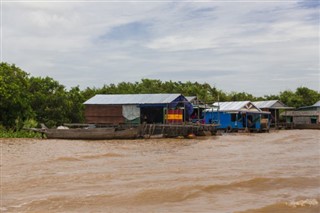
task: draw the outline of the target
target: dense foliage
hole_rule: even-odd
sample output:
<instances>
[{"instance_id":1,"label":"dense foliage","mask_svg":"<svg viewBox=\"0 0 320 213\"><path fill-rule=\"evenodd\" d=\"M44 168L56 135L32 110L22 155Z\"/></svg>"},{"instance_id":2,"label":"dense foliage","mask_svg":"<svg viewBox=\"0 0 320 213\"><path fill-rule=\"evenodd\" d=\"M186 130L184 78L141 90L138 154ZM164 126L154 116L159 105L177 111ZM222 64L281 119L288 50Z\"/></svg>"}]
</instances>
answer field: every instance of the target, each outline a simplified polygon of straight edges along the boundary
<instances>
[{"instance_id":1,"label":"dense foliage","mask_svg":"<svg viewBox=\"0 0 320 213\"><path fill-rule=\"evenodd\" d=\"M82 93L78 87L74 87L67 91L63 85L49 77L29 77L29 75L14 65L10 65L6 63L0 63L0 126L1 126L15 130L19 130L24 127L35 127L39 123L44 123L50 127L59 125L63 123L74 122L83 122L83 107L84 97L82 97Z\"/></svg>"},{"instance_id":2,"label":"dense foliage","mask_svg":"<svg viewBox=\"0 0 320 213\"><path fill-rule=\"evenodd\" d=\"M197 97L207 103L211 103L218 100L223 101L238 101L249 100L253 101L260 100L280 100L289 106L298 107L311 105L320 99L320 93L316 91L303 87L297 88L295 92L288 90L282 92L278 95L273 95L261 97L254 97L253 95L243 92L236 92L226 93L206 83L202 84L197 82L177 82L169 81L163 82L159 80L149 79L143 79L139 82L122 82L116 85L115 84L105 85L101 88L87 88L81 91L79 87L74 87L68 90L58 82L49 77L30 77L29 74L14 65L6 63L0 63L0 127L15 130L19 130L24 127L35 127L40 123L44 123L50 127L59 125L65 123L80 123L84 121L83 108L84 110L83 102L97 94L119 94L174 93L180 93L186 96L192 96L197 95Z\"/></svg>"}]
</instances>

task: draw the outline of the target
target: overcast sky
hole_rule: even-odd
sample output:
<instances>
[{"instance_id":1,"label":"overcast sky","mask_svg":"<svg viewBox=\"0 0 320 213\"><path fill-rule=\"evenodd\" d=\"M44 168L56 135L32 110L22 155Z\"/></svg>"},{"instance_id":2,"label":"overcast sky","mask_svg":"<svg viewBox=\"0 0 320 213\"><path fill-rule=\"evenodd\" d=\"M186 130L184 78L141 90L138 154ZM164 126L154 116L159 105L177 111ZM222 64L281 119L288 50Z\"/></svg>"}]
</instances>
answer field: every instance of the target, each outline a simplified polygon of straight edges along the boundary
<instances>
[{"instance_id":1,"label":"overcast sky","mask_svg":"<svg viewBox=\"0 0 320 213\"><path fill-rule=\"evenodd\" d=\"M104 84L139 81L143 78L178 81L205 82L226 92L234 91L250 93L257 96L276 94L287 89L294 90L301 85L319 91L320 76L319 65L319 2L310 0L306 1L184 1L123 1L119 2L105 1L4 1L2 3L2 61L15 64L33 76L50 76L68 88L79 85L83 89L87 87L102 87Z\"/></svg>"}]
</instances>

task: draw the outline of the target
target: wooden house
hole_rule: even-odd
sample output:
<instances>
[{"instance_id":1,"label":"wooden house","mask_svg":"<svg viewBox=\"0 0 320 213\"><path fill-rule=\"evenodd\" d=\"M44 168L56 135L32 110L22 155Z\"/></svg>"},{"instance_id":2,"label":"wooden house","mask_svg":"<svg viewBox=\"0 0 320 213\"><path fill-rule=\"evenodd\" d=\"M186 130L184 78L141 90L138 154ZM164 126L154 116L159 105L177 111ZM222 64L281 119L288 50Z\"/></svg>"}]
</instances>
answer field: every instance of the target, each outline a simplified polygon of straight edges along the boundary
<instances>
[{"instance_id":1,"label":"wooden house","mask_svg":"<svg viewBox=\"0 0 320 213\"><path fill-rule=\"evenodd\" d=\"M270 112L265 112L256 107L252 102L248 101L240 101L236 102L217 102L213 104L211 109L204 110L204 115L205 123L208 124L214 123L215 124L219 124L218 129L224 129L228 131L238 130L242 129L257 130L257 131L264 130L268 130L270 126Z\"/></svg>"},{"instance_id":2,"label":"wooden house","mask_svg":"<svg viewBox=\"0 0 320 213\"><path fill-rule=\"evenodd\" d=\"M100 124L112 124L110 125L127 124L154 123L181 123L187 120L193 111L192 105L182 94L100 94L93 97L85 102L85 119L87 123Z\"/></svg>"},{"instance_id":3,"label":"wooden house","mask_svg":"<svg viewBox=\"0 0 320 213\"><path fill-rule=\"evenodd\" d=\"M294 128L303 129L320 129L320 101L319 101L314 104L310 106L301 107L293 111L290 111L282 113L282 116L286 118L286 122L289 124L292 124Z\"/></svg>"},{"instance_id":4,"label":"wooden house","mask_svg":"<svg viewBox=\"0 0 320 213\"><path fill-rule=\"evenodd\" d=\"M291 110L295 109L293 107L289 107L280 101L278 100L270 100L266 101L259 101L253 102L254 105L259 108L263 111L270 112L271 114L271 124L269 124L273 127L277 127L275 128L282 126L282 124L280 120L280 116L281 112L283 112L287 110Z\"/></svg>"}]
</instances>

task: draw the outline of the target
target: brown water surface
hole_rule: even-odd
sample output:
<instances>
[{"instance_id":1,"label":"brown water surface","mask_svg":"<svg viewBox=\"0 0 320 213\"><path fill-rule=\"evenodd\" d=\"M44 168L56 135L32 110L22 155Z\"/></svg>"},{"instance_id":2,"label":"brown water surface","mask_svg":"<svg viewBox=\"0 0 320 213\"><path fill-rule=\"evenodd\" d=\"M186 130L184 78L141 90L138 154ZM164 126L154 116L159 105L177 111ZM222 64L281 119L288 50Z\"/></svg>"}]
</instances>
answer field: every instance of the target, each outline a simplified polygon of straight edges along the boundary
<instances>
[{"instance_id":1,"label":"brown water surface","mask_svg":"<svg viewBox=\"0 0 320 213\"><path fill-rule=\"evenodd\" d=\"M1 139L1 212L144 212L284 212L320 212L320 130L284 130L275 132L258 134L232 134L194 139L113 140L107 141L18 139Z\"/></svg>"}]
</instances>

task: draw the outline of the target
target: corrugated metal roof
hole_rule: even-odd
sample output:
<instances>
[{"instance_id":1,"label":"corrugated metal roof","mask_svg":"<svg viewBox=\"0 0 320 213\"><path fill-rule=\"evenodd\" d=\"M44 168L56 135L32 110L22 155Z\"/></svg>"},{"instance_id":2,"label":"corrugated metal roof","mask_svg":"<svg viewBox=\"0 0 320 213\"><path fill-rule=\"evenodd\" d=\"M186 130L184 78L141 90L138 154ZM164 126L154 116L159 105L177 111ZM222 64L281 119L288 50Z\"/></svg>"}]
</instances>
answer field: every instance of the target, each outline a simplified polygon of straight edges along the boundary
<instances>
[{"instance_id":1,"label":"corrugated metal roof","mask_svg":"<svg viewBox=\"0 0 320 213\"><path fill-rule=\"evenodd\" d=\"M165 104L170 103L180 96L182 94L98 94L93 97L85 102L83 103L86 104L107 104L105 105L112 104L117 105L117 104L121 105L122 104Z\"/></svg>"},{"instance_id":2,"label":"corrugated metal roof","mask_svg":"<svg viewBox=\"0 0 320 213\"><path fill-rule=\"evenodd\" d=\"M212 106L216 108L217 109L219 105L219 111L256 111L260 112L261 110L255 106L252 102L248 101L240 101L236 102L215 102Z\"/></svg>"},{"instance_id":3,"label":"corrugated metal roof","mask_svg":"<svg viewBox=\"0 0 320 213\"><path fill-rule=\"evenodd\" d=\"M320 107L320 101L319 101L314 104L310 106L306 106L298 108L298 110L305 109L316 108Z\"/></svg>"},{"instance_id":4,"label":"corrugated metal roof","mask_svg":"<svg viewBox=\"0 0 320 213\"><path fill-rule=\"evenodd\" d=\"M185 96L186 99L190 102L191 102L198 97L196 96Z\"/></svg>"},{"instance_id":5,"label":"corrugated metal roof","mask_svg":"<svg viewBox=\"0 0 320 213\"><path fill-rule=\"evenodd\" d=\"M312 106L316 107L320 107L320 101L317 102L313 105Z\"/></svg>"},{"instance_id":6,"label":"corrugated metal roof","mask_svg":"<svg viewBox=\"0 0 320 213\"><path fill-rule=\"evenodd\" d=\"M285 105L285 104L278 100L269 100L267 101L260 101L252 102L254 105L261 109L267 108L274 109L294 109L291 107L289 107Z\"/></svg>"},{"instance_id":7,"label":"corrugated metal roof","mask_svg":"<svg viewBox=\"0 0 320 213\"><path fill-rule=\"evenodd\" d=\"M270 100L268 101L259 101L253 102L255 105L256 106L259 108L270 108L277 103L277 100Z\"/></svg>"}]
</instances>

